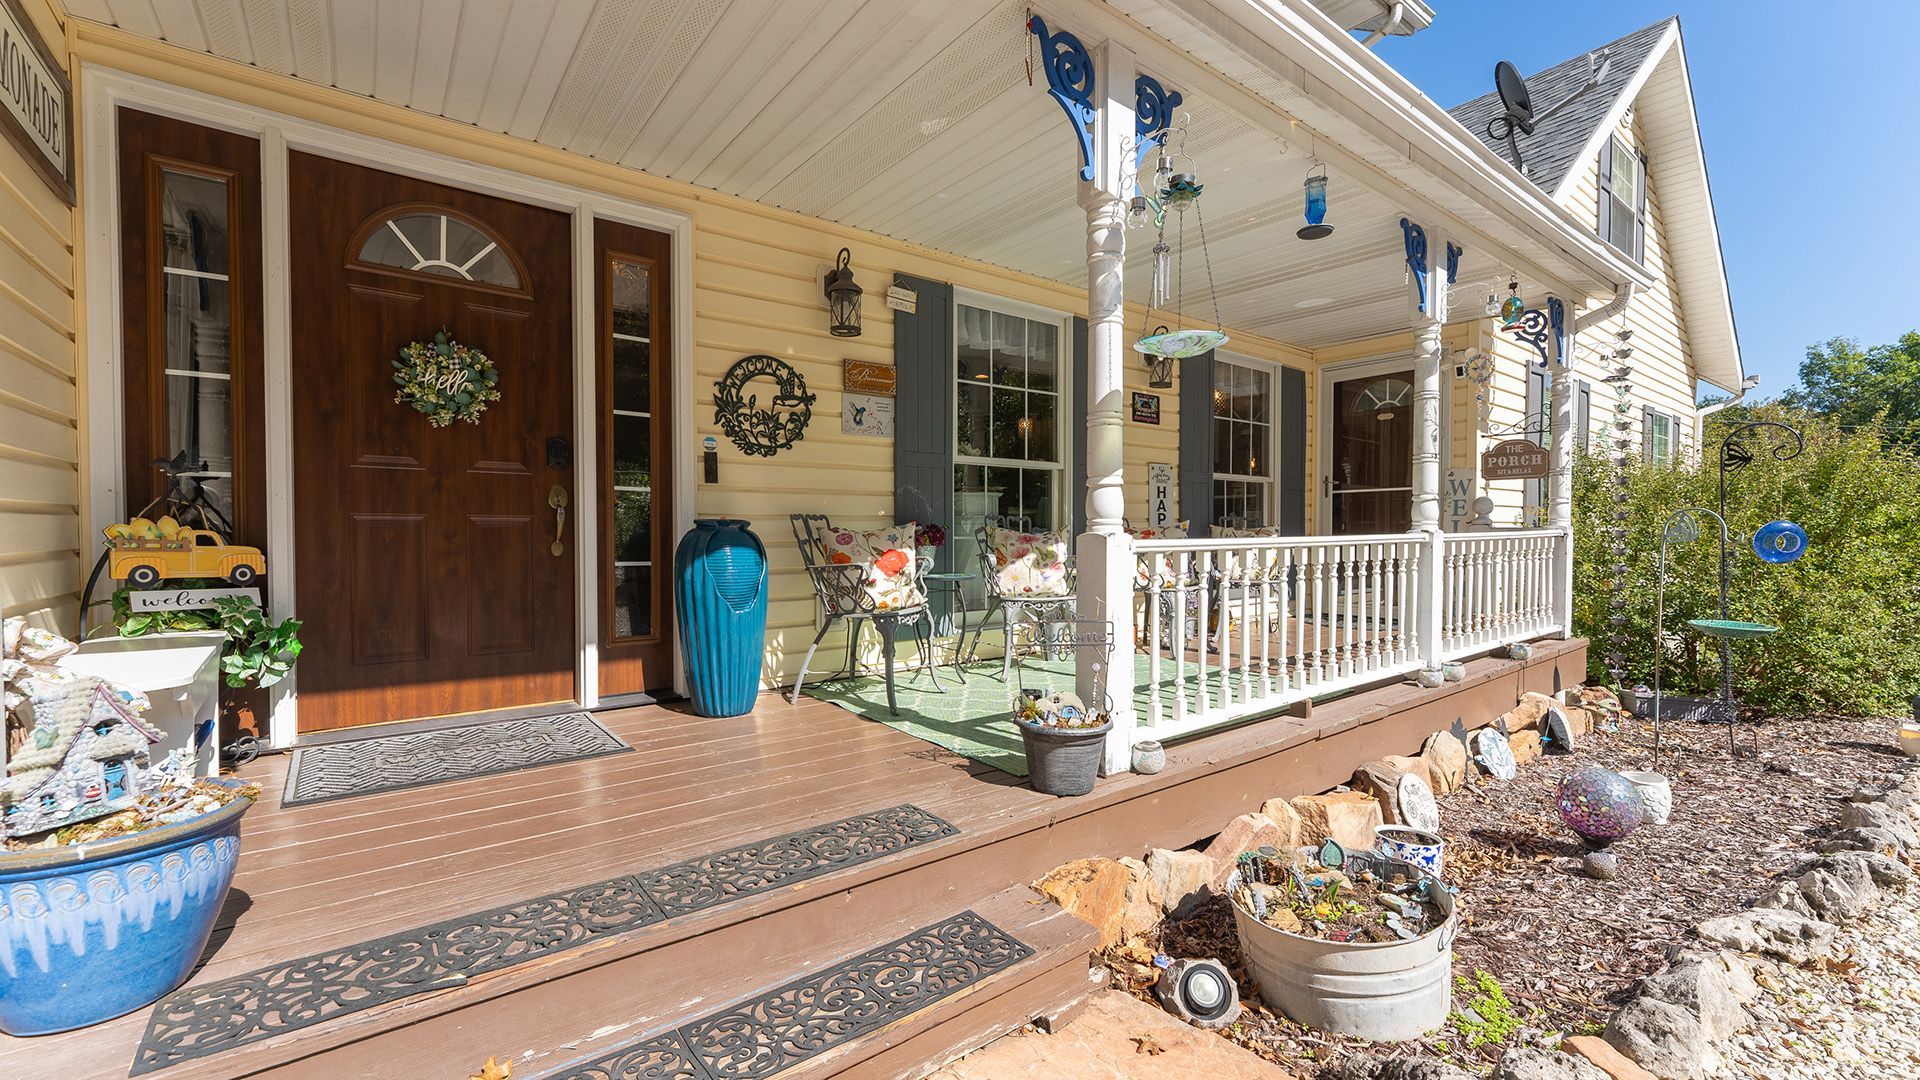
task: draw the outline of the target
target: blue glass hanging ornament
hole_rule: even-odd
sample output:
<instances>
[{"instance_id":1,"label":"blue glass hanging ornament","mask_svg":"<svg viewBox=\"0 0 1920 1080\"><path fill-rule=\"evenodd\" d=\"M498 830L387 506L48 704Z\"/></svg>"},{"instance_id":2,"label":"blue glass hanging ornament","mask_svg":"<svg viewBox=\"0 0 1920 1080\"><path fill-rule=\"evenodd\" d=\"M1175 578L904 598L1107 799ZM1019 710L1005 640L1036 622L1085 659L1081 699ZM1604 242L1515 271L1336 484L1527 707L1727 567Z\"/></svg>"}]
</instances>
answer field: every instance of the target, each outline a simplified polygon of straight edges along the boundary
<instances>
[{"instance_id":1,"label":"blue glass hanging ornament","mask_svg":"<svg viewBox=\"0 0 1920 1080\"><path fill-rule=\"evenodd\" d=\"M1500 317L1505 325L1512 325L1519 321L1525 312L1525 304L1518 294L1518 282L1513 280L1510 284L1510 296L1503 301L1500 306Z\"/></svg>"},{"instance_id":2,"label":"blue glass hanging ornament","mask_svg":"<svg viewBox=\"0 0 1920 1080\"><path fill-rule=\"evenodd\" d=\"M1796 523L1785 520L1776 520L1761 527L1753 536L1752 546L1757 556L1767 563L1784 564L1793 562L1805 553L1808 543L1808 538L1803 528Z\"/></svg>"},{"instance_id":3,"label":"blue glass hanging ornament","mask_svg":"<svg viewBox=\"0 0 1920 1080\"><path fill-rule=\"evenodd\" d=\"M1311 169L1304 181L1304 213L1306 224L1296 232L1299 239L1316 240L1328 236L1334 231L1334 227L1324 223L1327 210L1327 178L1325 165L1317 165L1318 171L1317 176Z\"/></svg>"}]
</instances>

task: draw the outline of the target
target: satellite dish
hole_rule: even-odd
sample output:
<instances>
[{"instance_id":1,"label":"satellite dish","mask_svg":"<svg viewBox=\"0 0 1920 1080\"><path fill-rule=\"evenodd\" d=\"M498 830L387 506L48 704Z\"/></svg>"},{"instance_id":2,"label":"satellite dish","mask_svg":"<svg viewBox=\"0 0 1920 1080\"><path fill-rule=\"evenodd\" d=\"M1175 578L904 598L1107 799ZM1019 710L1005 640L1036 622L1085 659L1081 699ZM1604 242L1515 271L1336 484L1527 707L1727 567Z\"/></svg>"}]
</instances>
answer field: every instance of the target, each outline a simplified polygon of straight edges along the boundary
<instances>
[{"instance_id":1,"label":"satellite dish","mask_svg":"<svg viewBox=\"0 0 1920 1080\"><path fill-rule=\"evenodd\" d=\"M1509 124L1524 134L1531 135L1534 131L1534 111L1529 91L1523 78L1513 64L1503 60L1496 64L1494 74L1497 89Z\"/></svg>"}]
</instances>

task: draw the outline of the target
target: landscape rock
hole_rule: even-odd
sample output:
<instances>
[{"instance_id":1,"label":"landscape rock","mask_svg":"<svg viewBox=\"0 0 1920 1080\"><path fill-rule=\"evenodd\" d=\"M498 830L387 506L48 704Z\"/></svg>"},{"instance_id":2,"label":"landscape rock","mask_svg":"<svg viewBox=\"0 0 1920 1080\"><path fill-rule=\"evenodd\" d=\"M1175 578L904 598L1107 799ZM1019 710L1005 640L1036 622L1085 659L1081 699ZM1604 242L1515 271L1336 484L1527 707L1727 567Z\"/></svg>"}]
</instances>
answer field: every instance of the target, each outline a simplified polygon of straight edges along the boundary
<instances>
[{"instance_id":1,"label":"landscape rock","mask_svg":"<svg viewBox=\"0 0 1920 1080\"><path fill-rule=\"evenodd\" d=\"M1436 794L1444 794L1460 788L1466 781L1468 757L1465 745L1449 732L1439 731L1430 736L1423 745L1421 757L1427 761L1431 775L1429 779Z\"/></svg>"},{"instance_id":2,"label":"landscape rock","mask_svg":"<svg viewBox=\"0 0 1920 1080\"><path fill-rule=\"evenodd\" d=\"M1849 803L1842 805L1840 824L1843 829L1874 829L1883 831L1892 837L1898 850L1903 853L1920 849L1920 831L1916 831L1915 822L1906 811L1884 803Z\"/></svg>"},{"instance_id":3,"label":"landscape rock","mask_svg":"<svg viewBox=\"0 0 1920 1080\"><path fill-rule=\"evenodd\" d=\"M1597 1068L1611 1080L1658 1080L1654 1076L1600 1038L1593 1036L1569 1036L1561 1042L1560 1049L1564 1054L1582 1059Z\"/></svg>"},{"instance_id":4,"label":"landscape rock","mask_svg":"<svg viewBox=\"0 0 1920 1080\"><path fill-rule=\"evenodd\" d=\"M1593 729L1593 719L1592 714L1587 708L1577 705L1566 705L1561 708L1568 720L1569 727L1573 737L1577 740L1591 733Z\"/></svg>"},{"instance_id":5,"label":"landscape rock","mask_svg":"<svg viewBox=\"0 0 1920 1080\"><path fill-rule=\"evenodd\" d=\"M1372 850L1376 847L1375 829L1384 823L1380 804L1370 796L1356 790L1298 797L1292 800L1292 806L1298 812L1301 822L1300 843L1316 847L1330 837L1348 850L1365 851Z\"/></svg>"},{"instance_id":6,"label":"landscape rock","mask_svg":"<svg viewBox=\"0 0 1920 1080\"><path fill-rule=\"evenodd\" d=\"M1202 851L1153 849L1146 860L1147 880L1163 911L1177 918L1189 915L1211 895L1217 868L1215 862Z\"/></svg>"},{"instance_id":7,"label":"landscape rock","mask_svg":"<svg viewBox=\"0 0 1920 1080\"><path fill-rule=\"evenodd\" d=\"M1418 775L1431 789L1435 786L1430 763L1421 756L1389 755L1380 760L1400 773Z\"/></svg>"},{"instance_id":8,"label":"landscape rock","mask_svg":"<svg viewBox=\"0 0 1920 1080\"><path fill-rule=\"evenodd\" d=\"M1639 997L1623 1006L1609 1021L1601 1038L1648 1071L1665 1080L1706 1080L1723 1076L1724 1061L1711 1045L1700 1019L1686 1008L1650 997Z\"/></svg>"},{"instance_id":9,"label":"landscape rock","mask_svg":"<svg viewBox=\"0 0 1920 1080\"><path fill-rule=\"evenodd\" d=\"M1516 1046L1505 1051L1494 1067L1490 1080L1608 1080L1608 1074L1583 1057L1530 1046Z\"/></svg>"},{"instance_id":10,"label":"landscape rock","mask_svg":"<svg viewBox=\"0 0 1920 1080\"><path fill-rule=\"evenodd\" d=\"M1843 851L1826 854L1802 864L1794 872L1797 876L1811 870L1830 867L1839 861L1856 862L1864 866L1875 884L1884 888L1890 888L1904 885L1913 880L1915 872L1903 862L1874 851Z\"/></svg>"},{"instance_id":11,"label":"landscape rock","mask_svg":"<svg viewBox=\"0 0 1920 1080\"><path fill-rule=\"evenodd\" d=\"M1581 859L1581 868L1586 875L1597 880L1608 881L1616 880L1619 875L1619 865L1617 856L1607 851L1592 851L1584 854Z\"/></svg>"},{"instance_id":12,"label":"landscape rock","mask_svg":"<svg viewBox=\"0 0 1920 1080\"><path fill-rule=\"evenodd\" d=\"M1886 855L1897 854L1900 850L1898 839L1892 834L1881 829L1853 828L1840 831L1830 838L1818 844L1816 850L1822 853L1832 853L1848 851L1871 852Z\"/></svg>"},{"instance_id":13,"label":"landscape rock","mask_svg":"<svg viewBox=\"0 0 1920 1080\"><path fill-rule=\"evenodd\" d=\"M1477 1080L1473 1073L1435 1058L1381 1058L1368 1055L1357 1055L1346 1059L1338 1074L1341 1080Z\"/></svg>"},{"instance_id":14,"label":"landscape rock","mask_svg":"<svg viewBox=\"0 0 1920 1080\"><path fill-rule=\"evenodd\" d=\"M1521 696L1517 705L1506 713L1507 731L1510 737L1515 732L1528 729L1538 731L1542 721L1548 710L1557 704L1550 696L1536 692L1525 692Z\"/></svg>"},{"instance_id":15,"label":"landscape rock","mask_svg":"<svg viewBox=\"0 0 1920 1080\"><path fill-rule=\"evenodd\" d=\"M1509 737L1509 744L1517 765L1525 765L1540 758L1543 753L1543 745L1540 732L1534 728L1523 728L1512 731Z\"/></svg>"},{"instance_id":16,"label":"landscape rock","mask_svg":"<svg viewBox=\"0 0 1920 1080\"><path fill-rule=\"evenodd\" d=\"M1125 942L1129 936L1147 933L1159 922L1161 912L1152 895L1146 868L1140 861L1097 858L1073 861L1056 868L1035 884L1035 888L1099 932L1102 949Z\"/></svg>"},{"instance_id":17,"label":"landscape rock","mask_svg":"<svg viewBox=\"0 0 1920 1080\"><path fill-rule=\"evenodd\" d=\"M1351 782L1353 788L1370 796L1380 805L1384 825L1411 825L1400 805L1400 783L1406 775L1414 775L1431 790L1430 771L1422 761L1417 769L1403 769L1395 766L1392 759L1383 759L1365 763L1357 769ZM1397 760L1418 762L1419 759L1401 758Z\"/></svg>"},{"instance_id":18,"label":"landscape rock","mask_svg":"<svg viewBox=\"0 0 1920 1080\"><path fill-rule=\"evenodd\" d=\"M1700 938L1709 944L1738 952L1768 955L1797 965L1827 955L1832 949L1838 926L1790 911L1768 908L1750 910L1701 922L1695 929Z\"/></svg>"},{"instance_id":19,"label":"landscape rock","mask_svg":"<svg viewBox=\"0 0 1920 1080\"><path fill-rule=\"evenodd\" d=\"M1658 974L1643 979L1639 987L1639 996L1683 1008L1697 1020L1707 1040L1716 1041L1727 1038L1749 1026L1751 1019L1739 996L1749 986L1756 996L1758 989L1742 961L1735 957L1725 961L1719 953L1693 953L1685 955Z\"/></svg>"},{"instance_id":20,"label":"landscape rock","mask_svg":"<svg viewBox=\"0 0 1920 1080\"><path fill-rule=\"evenodd\" d=\"M1279 830L1281 839L1274 845L1284 851L1301 844L1300 836L1301 824L1299 814L1292 806L1289 800L1284 798L1267 799L1258 812L1273 821Z\"/></svg>"},{"instance_id":21,"label":"landscape rock","mask_svg":"<svg viewBox=\"0 0 1920 1080\"><path fill-rule=\"evenodd\" d=\"M1278 848L1288 843L1279 825L1272 819L1263 814L1243 814L1235 819L1205 848L1204 854L1214 861L1216 877L1212 884L1217 887L1222 886L1233 871L1240 854L1266 845Z\"/></svg>"},{"instance_id":22,"label":"landscape rock","mask_svg":"<svg viewBox=\"0 0 1920 1080\"><path fill-rule=\"evenodd\" d=\"M1867 864L1859 859L1829 859L1792 878L1778 883L1756 902L1756 908L1782 909L1826 922L1842 924L1851 922L1873 906L1879 899L1879 889Z\"/></svg>"}]
</instances>

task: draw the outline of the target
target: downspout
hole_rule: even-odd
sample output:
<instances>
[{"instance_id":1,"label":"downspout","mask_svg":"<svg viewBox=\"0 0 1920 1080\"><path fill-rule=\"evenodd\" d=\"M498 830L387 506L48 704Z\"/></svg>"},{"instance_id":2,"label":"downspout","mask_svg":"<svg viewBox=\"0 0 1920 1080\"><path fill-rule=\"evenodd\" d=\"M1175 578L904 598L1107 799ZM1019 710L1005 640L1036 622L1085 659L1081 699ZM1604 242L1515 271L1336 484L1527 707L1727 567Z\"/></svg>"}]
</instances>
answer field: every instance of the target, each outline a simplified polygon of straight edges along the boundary
<instances>
[{"instance_id":1,"label":"downspout","mask_svg":"<svg viewBox=\"0 0 1920 1080\"><path fill-rule=\"evenodd\" d=\"M1696 415L1694 447L1704 447L1704 428L1707 418L1720 411L1741 403L1748 393L1759 385L1761 378L1758 374L1745 376L1735 394L1727 400L1696 409Z\"/></svg>"},{"instance_id":2,"label":"downspout","mask_svg":"<svg viewBox=\"0 0 1920 1080\"><path fill-rule=\"evenodd\" d=\"M1386 21L1361 42L1362 46L1371 49L1378 41L1400 29L1405 17L1405 4L1400 0L1394 0L1389 8Z\"/></svg>"},{"instance_id":3,"label":"downspout","mask_svg":"<svg viewBox=\"0 0 1920 1080\"><path fill-rule=\"evenodd\" d=\"M1591 327L1622 312L1629 303L1636 290L1635 282L1629 281L1616 288L1613 299L1604 305L1577 317L1574 328L1576 335L1585 332Z\"/></svg>"}]
</instances>

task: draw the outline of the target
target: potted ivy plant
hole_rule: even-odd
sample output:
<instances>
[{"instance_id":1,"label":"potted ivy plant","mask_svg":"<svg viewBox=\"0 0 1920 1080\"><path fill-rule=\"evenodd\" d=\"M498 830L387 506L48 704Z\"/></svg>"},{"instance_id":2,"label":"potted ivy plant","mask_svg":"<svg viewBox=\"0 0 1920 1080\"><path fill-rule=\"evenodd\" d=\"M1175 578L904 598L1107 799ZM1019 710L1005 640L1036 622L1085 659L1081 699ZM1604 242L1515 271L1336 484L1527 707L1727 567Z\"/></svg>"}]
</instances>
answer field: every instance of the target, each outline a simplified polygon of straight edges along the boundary
<instances>
[{"instance_id":1,"label":"potted ivy plant","mask_svg":"<svg viewBox=\"0 0 1920 1080\"><path fill-rule=\"evenodd\" d=\"M1105 738L1113 727L1109 716L1089 711L1075 694L1063 692L1024 691L1016 703L1016 722L1021 732L1031 782L1036 791L1059 796L1079 796L1092 792L1104 754Z\"/></svg>"},{"instance_id":2,"label":"potted ivy plant","mask_svg":"<svg viewBox=\"0 0 1920 1080\"><path fill-rule=\"evenodd\" d=\"M214 610L228 639L220 663L227 686L236 688L255 687L263 689L275 685L289 674L302 649L298 636L301 621L290 618L274 624L255 603L243 597L221 597L214 600Z\"/></svg>"}]
</instances>

